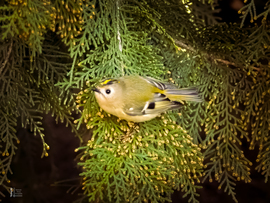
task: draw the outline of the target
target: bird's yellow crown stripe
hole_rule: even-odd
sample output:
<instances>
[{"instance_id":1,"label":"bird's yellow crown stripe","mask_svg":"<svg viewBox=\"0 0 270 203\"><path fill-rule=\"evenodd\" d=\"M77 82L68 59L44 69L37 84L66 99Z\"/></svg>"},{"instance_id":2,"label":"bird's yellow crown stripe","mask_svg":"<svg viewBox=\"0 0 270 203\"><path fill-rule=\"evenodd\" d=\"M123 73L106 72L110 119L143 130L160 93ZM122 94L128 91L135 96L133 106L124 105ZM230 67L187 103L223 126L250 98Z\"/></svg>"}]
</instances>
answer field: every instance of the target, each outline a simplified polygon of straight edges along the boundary
<instances>
[{"instance_id":1,"label":"bird's yellow crown stripe","mask_svg":"<svg viewBox=\"0 0 270 203\"><path fill-rule=\"evenodd\" d=\"M113 80L112 79L109 79L105 80L105 81L101 83L101 85L105 85L109 82Z\"/></svg>"},{"instance_id":2,"label":"bird's yellow crown stripe","mask_svg":"<svg viewBox=\"0 0 270 203\"><path fill-rule=\"evenodd\" d=\"M102 87L103 86L108 85L115 83L119 83L121 82L115 79L107 79L103 82L101 82Z\"/></svg>"}]
</instances>

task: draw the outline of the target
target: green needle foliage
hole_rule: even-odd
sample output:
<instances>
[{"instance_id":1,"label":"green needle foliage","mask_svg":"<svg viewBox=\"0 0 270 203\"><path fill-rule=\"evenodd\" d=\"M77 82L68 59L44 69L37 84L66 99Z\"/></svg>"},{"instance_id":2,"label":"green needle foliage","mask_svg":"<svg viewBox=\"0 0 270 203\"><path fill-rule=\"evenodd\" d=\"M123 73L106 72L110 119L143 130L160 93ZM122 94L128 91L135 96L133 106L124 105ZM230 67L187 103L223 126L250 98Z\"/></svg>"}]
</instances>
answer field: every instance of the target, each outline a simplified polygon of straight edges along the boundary
<instances>
[{"instance_id":1,"label":"green needle foliage","mask_svg":"<svg viewBox=\"0 0 270 203\"><path fill-rule=\"evenodd\" d=\"M19 141L16 135L17 125L28 128L41 137L43 144L43 155L48 156L49 147L46 143L42 125L43 113L51 113L56 119L70 125L82 141L81 146L75 150L80 152L78 165L82 167L83 191L89 202L159 202L170 201L170 196L174 190L181 190L190 202L196 202L201 181L217 181L222 189L238 201L234 189L238 181L250 182L250 166L255 165L257 171L261 172L267 182L270 175L270 127L270 36L269 25L270 0L265 5L265 11L257 13L255 0L250 1L237 13L242 14L242 21L238 24L220 23L216 16L217 0L206 1L194 0L75 0L8 0L0 4L0 142L0 151L2 155L0 162L0 186L8 190L11 184L7 177L8 173L12 173L10 165ZM130 74L137 74L171 82L180 87L196 86L204 101L200 103L186 103L180 111L167 112L149 122L137 123L127 122L105 112L99 107L91 90L101 79L117 77ZM245 155L241 142L248 142L250 150L258 149L257 163L252 163ZM73 122L72 112L80 112L80 117ZM83 142L84 133L91 134L91 139ZM250 23L245 21L250 18Z\"/></svg>"},{"instance_id":2,"label":"green needle foliage","mask_svg":"<svg viewBox=\"0 0 270 203\"><path fill-rule=\"evenodd\" d=\"M158 119L143 123L135 124L131 122L121 121L101 110L95 102L93 95L89 96L89 91L86 89L77 96L79 105L84 107L81 118L75 121L79 126L85 122L88 129L93 129L91 138L86 145L81 147L76 150L83 150L80 160L82 161L79 165L83 166L84 172L80 174L84 177L83 188L89 197L89 201L100 200L107 202L147 202L149 199L154 202L162 202L170 200L170 194L176 189L184 191L186 195L190 195L190 201L196 201L195 197L197 196L196 189L200 186L194 185L200 182L199 178L202 176L202 165L203 158L198 145L193 143L191 137L177 124L174 116L165 115Z\"/></svg>"}]
</instances>

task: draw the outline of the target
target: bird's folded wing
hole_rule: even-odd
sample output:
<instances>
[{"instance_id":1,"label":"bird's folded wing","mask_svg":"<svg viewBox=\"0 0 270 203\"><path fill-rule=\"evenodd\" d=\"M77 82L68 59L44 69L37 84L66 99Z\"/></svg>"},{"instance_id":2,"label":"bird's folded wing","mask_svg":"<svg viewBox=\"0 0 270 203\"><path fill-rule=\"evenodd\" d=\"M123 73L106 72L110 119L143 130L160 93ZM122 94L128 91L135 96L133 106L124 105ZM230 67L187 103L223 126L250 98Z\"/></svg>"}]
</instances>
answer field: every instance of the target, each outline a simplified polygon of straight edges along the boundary
<instances>
[{"instance_id":1,"label":"bird's folded wing","mask_svg":"<svg viewBox=\"0 0 270 203\"><path fill-rule=\"evenodd\" d=\"M124 107L124 111L127 115L134 116L141 116L151 114L158 114L170 109L176 109L181 107L182 105L182 104L178 102L170 101L165 95L158 93L156 93L151 101L148 101L143 104L139 106L136 106L131 104L127 105Z\"/></svg>"},{"instance_id":2,"label":"bird's folded wing","mask_svg":"<svg viewBox=\"0 0 270 203\"><path fill-rule=\"evenodd\" d=\"M153 78L149 77L143 77L147 82L160 89L161 90L172 89L176 89L178 88L174 85L170 83L166 82L162 82Z\"/></svg>"}]
</instances>

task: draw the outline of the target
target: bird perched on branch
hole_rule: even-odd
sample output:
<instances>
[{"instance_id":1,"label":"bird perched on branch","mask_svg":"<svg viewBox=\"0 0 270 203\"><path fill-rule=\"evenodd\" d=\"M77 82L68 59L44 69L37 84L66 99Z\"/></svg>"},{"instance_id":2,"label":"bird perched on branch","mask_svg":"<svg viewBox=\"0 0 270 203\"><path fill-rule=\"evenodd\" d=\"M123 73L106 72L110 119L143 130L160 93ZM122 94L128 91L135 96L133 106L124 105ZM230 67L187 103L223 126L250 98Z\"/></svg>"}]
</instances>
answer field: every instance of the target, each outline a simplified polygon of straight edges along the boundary
<instances>
[{"instance_id":1,"label":"bird perched on branch","mask_svg":"<svg viewBox=\"0 0 270 203\"><path fill-rule=\"evenodd\" d=\"M103 110L122 119L135 122L142 122L150 120L168 110L177 109L183 105L183 101L192 101L201 102L202 100L198 95L197 89L193 87L179 89L175 86L169 83L164 83L149 77L143 77L136 75L132 75L128 76L124 76L116 79L107 79L102 82L94 89L96 98L98 103Z\"/></svg>"}]
</instances>

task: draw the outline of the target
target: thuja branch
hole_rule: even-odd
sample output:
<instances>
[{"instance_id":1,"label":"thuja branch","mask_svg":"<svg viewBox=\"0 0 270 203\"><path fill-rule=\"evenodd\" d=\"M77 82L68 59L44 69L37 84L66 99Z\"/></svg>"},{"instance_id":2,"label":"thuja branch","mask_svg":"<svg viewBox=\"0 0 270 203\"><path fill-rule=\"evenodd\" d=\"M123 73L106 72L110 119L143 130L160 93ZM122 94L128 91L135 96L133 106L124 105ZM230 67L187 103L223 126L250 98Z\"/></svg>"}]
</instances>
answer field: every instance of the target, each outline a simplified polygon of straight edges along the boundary
<instances>
[{"instance_id":1,"label":"thuja branch","mask_svg":"<svg viewBox=\"0 0 270 203\"><path fill-rule=\"evenodd\" d=\"M12 50L13 42L12 40L11 43L6 57L4 61L1 66L0 71L0 76L2 72L3 71L5 66L6 66L8 60Z\"/></svg>"},{"instance_id":2,"label":"thuja branch","mask_svg":"<svg viewBox=\"0 0 270 203\"><path fill-rule=\"evenodd\" d=\"M174 39L175 44L180 47L182 47L192 52L196 52L196 50L192 47L188 45L183 42L182 42L179 40Z\"/></svg>"},{"instance_id":3,"label":"thuja branch","mask_svg":"<svg viewBox=\"0 0 270 203\"><path fill-rule=\"evenodd\" d=\"M211 54L205 53L203 54L207 56L207 58L210 58L211 60L220 62L227 65L231 65L236 66L236 64L227 60L221 59ZM190 51L194 53L196 52L196 48L195 50L192 46L186 44L183 42L179 40L174 40L176 45Z\"/></svg>"},{"instance_id":4,"label":"thuja branch","mask_svg":"<svg viewBox=\"0 0 270 203\"><path fill-rule=\"evenodd\" d=\"M222 63L226 65L231 65L235 67L239 67L238 66L236 63L228 61L228 60L223 59L219 58L216 56L211 54L205 53L204 54L205 56L210 59L216 62L218 62ZM174 40L175 44L178 46L190 51L191 52L195 53L196 51L196 49L195 49L189 45L188 45L183 42L179 40ZM259 71L262 69L253 66L249 66L249 68Z\"/></svg>"}]
</instances>

